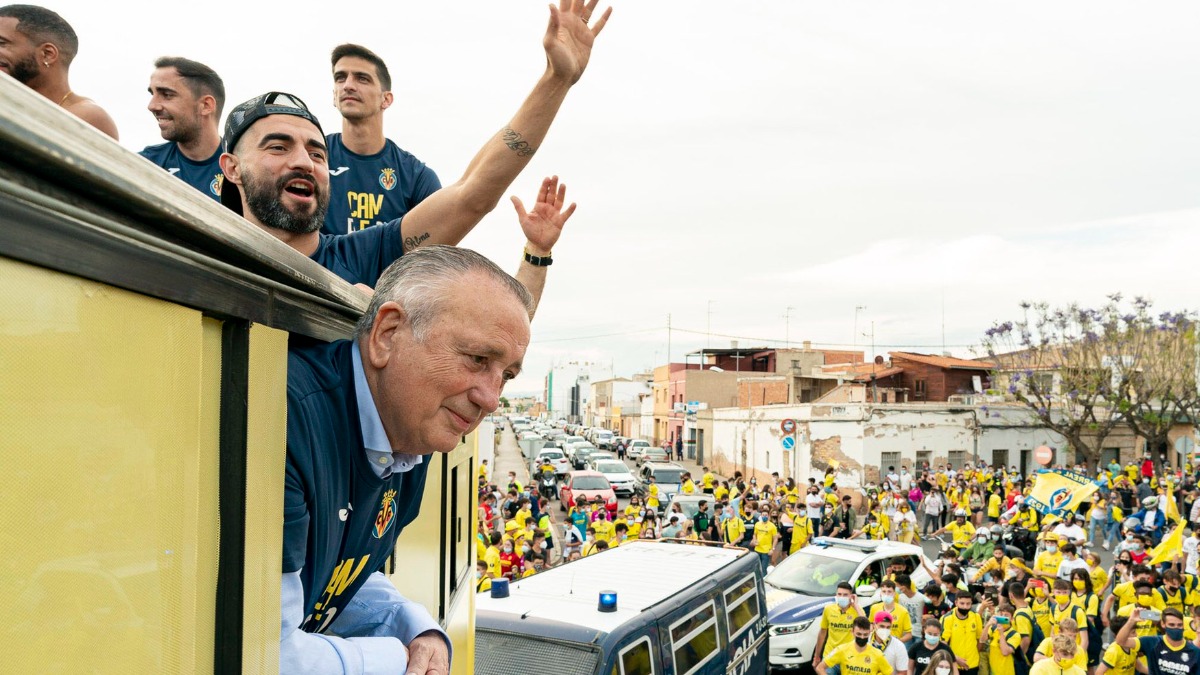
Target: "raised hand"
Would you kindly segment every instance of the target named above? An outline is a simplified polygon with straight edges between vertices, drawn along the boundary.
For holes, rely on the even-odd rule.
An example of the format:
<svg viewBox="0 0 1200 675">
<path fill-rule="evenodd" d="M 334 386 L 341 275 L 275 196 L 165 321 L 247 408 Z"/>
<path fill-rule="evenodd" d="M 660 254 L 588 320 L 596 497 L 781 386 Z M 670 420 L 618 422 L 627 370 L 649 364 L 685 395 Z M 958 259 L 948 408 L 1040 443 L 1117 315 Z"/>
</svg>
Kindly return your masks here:
<svg viewBox="0 0 1200 675">
<path fill-rule="evenodd" d="M 566 190 L 565 184 L 560 184 L 557 175 L 544 179 L 532 209 L 527 212 L 522 201 L 516 196 L 511 197 L 519 219 L 521 227 L 527 239 L 527 248 L 530 254 L 537 256 L 549 255 L 554 245 L 560 237 L 563 227 L 575 210 L 576 204 L 572 203 L 564 209 Z"/>
<path fill-rule="evenodd" d="M 554 74 L 572 84 L 579 80 L 587 66 L 594 41 L 606 24 L 612 10 L 608 8 L 591 28 L 588 24 L 599 0 L 590 0 L 585 4 L 584 0 L 560 0 L 559 6 L 550 3 L 550 19 L 543 41 L 549 67 Z"/>
</svg>

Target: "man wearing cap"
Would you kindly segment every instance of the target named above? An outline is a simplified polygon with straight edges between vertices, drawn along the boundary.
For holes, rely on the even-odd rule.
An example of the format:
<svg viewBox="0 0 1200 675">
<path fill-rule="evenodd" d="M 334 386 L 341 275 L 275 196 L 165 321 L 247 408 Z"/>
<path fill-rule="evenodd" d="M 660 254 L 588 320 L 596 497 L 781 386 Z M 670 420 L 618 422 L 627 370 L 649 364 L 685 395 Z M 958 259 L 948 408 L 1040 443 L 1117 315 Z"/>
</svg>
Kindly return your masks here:
<svg viewBox="0 0 1200 675">
<path fill-rule="evenodd" d="M 586 69 L 595 37 L 602 31 L 611 10 L 606 11 L 590 28 L 587 21 L 595 2 L 586 7 L 581 0 L 562 0 L 562 8 L 551 5 L 551 18 L 543 41 L 548 68 L 507 126 L 492 136 L 468 166 L 462 178 L 436 192 L 397 221 L 338 236 L 322 236 L 320 232 L 330 200 L 328 150 L 320 124 L 304 102 L 292 95 L 274 92 L 251 99 L 230 112 L 226 125 L 222 203 L 350 283 L 373 287 L 383 270 L 404 252 L 432 244 L 457 244 L 494 206 L 540 145 L 561 103 Z M 519 279 L 534 274 L 543 276 L 552 254 L 540 241 L 528 240 Z"/>
<path fill-rule="evenodd" d="M 894 618 L 889 612 L 881 610 L 873 613 L 873 627 L 870 644 L 880 651 L 891 667 L 894 675 L 906 675 L 908 671 L 909 659 L 907 651 L 901 640 L 892 633 Z"/>
<path fill-rule="evenodd" d="M 222 151 L 222 139 L 219 126 L 219 120 L 225 101 L 225 91 L 222 79 L 213 69 L 201 63 L 181 57 L 164 56 L 156 60 L 148 88 L 151 98 L 147 108 L 156 120 L 165 143 L 146 147 L 139 154 L 213 199 L 219 201 L 223 176 L 219 162 Z"/>
<path fill-rule="evenodd" d="M 413 207 L 442 187 L 435 171 L 384 136 L 383 114 L 393 103 L 392 80 L 386 64 L 380 56 L 363 46 L 349 43 L 336 46 L 331 55 L 335 105 L 342 117 L 341 132 L 325 136 L 329 154 L 331 197 L 322 232 L 329 234 L 345 234 L 400 218 Z"/>
</svg>

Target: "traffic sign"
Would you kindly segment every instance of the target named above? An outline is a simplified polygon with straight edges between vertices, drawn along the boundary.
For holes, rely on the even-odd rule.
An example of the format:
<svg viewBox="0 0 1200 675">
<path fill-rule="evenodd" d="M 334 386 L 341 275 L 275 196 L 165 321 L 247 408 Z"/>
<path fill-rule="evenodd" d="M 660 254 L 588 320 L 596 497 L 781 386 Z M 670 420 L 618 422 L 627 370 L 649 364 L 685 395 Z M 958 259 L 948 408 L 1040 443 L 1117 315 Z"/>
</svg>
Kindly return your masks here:
<svg viewBox="0 0 1200 675">
<path fill-rule="evenodd" d="M 794 419 L 788 418 L 781 421 L 781 428 L 782 432 L 786 434 L 790 434 L 794 432 L 796 428 L 796 423 Z"/>
<path fill-rule="evenodd" d="M 783 450 L 792 450 L 795 445 L 795 438 L 792 436 L 786 436 L 782 438 L 781 442 Z"/>
<path fill-rule="evenodd" d="M 1182 436 L 1177 438 L 1174 445 L 1178 453 L 1182 455 L 1190 454 L 1193 451 L 1195 444 L 1191 437 L 1186 436 Z"/>
<path fill-rule="evenodd" d="M 1053 460 L 1053 451 L 1050 447 L 1043 445 L 1035 449 L 1034 456 L 1035 461 L 1044 466 L 1048 466 Z"/>
</svg>

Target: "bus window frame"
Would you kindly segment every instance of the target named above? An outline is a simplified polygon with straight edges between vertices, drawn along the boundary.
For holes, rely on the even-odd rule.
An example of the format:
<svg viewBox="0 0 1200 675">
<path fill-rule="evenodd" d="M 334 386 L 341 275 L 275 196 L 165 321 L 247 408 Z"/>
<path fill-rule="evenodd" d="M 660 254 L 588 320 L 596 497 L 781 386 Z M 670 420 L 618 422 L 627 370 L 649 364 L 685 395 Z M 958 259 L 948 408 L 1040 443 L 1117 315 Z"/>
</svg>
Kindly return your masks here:
<svg viewBox="0 0 1200 675">
<path fill-rule="evenodd" d="M 760 608 L 758 602 L 759 587 L 754 573 L 749 573 L 739 579 L 729 588 L 722 590 L 722 597 L 725 607 L 727 631 L 733 626 L 732 612 L 743 603 L 753 600 L 754 615 L 745 624 L 738 628 L 736 632 L 729 631 L 728 637 L 730 644 L 757 621 L 761 616 Z M 750 590 L 746 592 L 732 605 L 729 601 L 729 594 L 744 585 L 748 580 L 750 584 Z"/>
<path fill-rule="evenodd" d="M 625 654 L 631 651 L 636 647 L 644 643 L 646 647 L 647 652 L 651 669 L 649 675 L 658 675 L 658 669 L 654 646 L 649 636 L 644 635 L 639 638 L 618 651 L 617 660 L 619 671 L 621 675 L 628 675 L 625 669 L 624 658 Z"/>
<path fill-rule="evenodd" d="M 711 660 L 722 653 L 721 627 L 718 620 L 719 614 L 716 608 L 715 598 L 709 597 L 705 603 L 678 620 L 668 625 L 668 638 L 670 642 L 670 651 L 673 665 L 678 669 L 676 662 L 677 645 L 681 646 L 685 645 L 705 631 L 709 629 L 710 624 L 716 635 L 716 640 L 713 650 L 686 671 L 677 675 L 690 675 L 699 671 Z M 711 610 L 711 618 L 700 625 L 677 641 L 675 640 L 674 633 L 675 628 L 683 624 L 705 610 Z"/>
</svg>

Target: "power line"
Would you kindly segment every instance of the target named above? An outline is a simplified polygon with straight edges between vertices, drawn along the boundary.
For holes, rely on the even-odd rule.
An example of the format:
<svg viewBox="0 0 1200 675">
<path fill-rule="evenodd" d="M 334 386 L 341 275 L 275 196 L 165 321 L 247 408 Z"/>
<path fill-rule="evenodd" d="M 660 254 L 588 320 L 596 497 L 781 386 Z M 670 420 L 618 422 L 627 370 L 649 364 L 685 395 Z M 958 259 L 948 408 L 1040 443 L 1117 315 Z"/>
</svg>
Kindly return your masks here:
<svg viewBox="0 0 1200 675">
<path fill-rule="evenodd" d="M 532 340 L 530 344 L 538 344 L 554 342 L 575 341 L 624 336 L 668 330 L 666 326 L 608 333 L 569 337 Z M 676 327 L 672 325 L 670 331 L 702 336 L 709 336 L 763 343 L 785 343 L 788 341 L 775 338 L 769 338 L 729 334 L 713 333 Z M 892 344 L 880 343 L 875 347 L 891 349 L 921 349 L 944 350 L 948 348 L 957 348 L 968 349 L 978 347 L 978 344 Z M 845 343 L 806 341 L 813 346 L 831 348 L 849 348 L 856 349 L 858 345 Z"/>
</svg>

